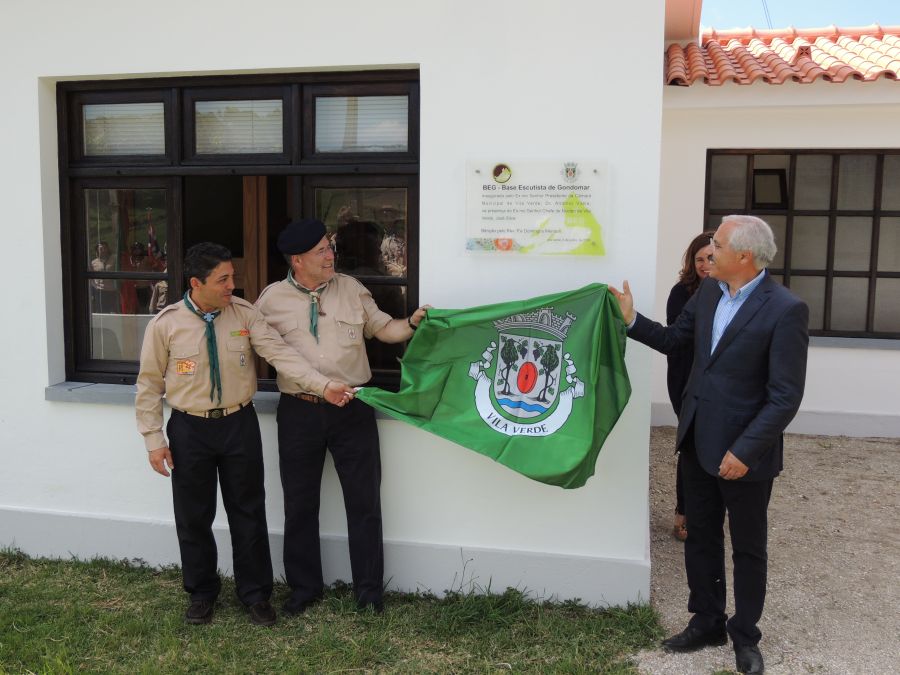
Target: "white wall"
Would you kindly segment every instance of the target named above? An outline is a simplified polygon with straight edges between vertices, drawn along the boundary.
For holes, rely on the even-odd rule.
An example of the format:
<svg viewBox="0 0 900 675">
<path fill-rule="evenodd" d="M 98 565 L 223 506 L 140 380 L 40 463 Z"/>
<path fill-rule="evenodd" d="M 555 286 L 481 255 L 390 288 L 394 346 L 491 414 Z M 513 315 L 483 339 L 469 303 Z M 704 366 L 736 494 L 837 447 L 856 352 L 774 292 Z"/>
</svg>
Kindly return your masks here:
<svg viewBox="0 0 900 675">
<path fill-rule="evenodd" d="M 425 2 L 413 0 L 304 2 L 281 0 L 251 6 L 234 0 L 158 1 L 149 6 L 97 0 L 90 2 L 5 2 L 0 27 L 0 69 L 7 105 L 0 107 L 0 196 L 5 207 L 0 229 L 8 246 L 7 275 L 18 283 L 4 299 L 13 323 L 3 331 L 4 368 L 0 368 L 0 449 L 6 470 L 0 473 L 0 545 L 14 542 L 33 553 L 140 557 L 152 562 L 177 561 L 168 482 L 151 472 L 128 406 L 46 402 L 43 389 L 64 379 L 59 197 L 54 82 L 65 79 L 418 66 L 421 73 L 421 301 L 440 307 L 461 307 L 575 288 L 591 281 L 616 283 L 628 275 L 637 296 L 650 302 L 655 291 L 654 237 L 657 229 L 663 8 L 660 0 L 615 5 L 579 0 L 558 5 L 532 0 Z M 384 470 L 383 491 L 387 572 L 393 587 L 444 590 L 460 580 L 467 559 L 466 576 L 493 588 L 516 584 L 539 593 L 619 603 L 649 597 L 649 568 L 647 491 L 650 356 L 631 345 L 627 359 L 634 390 L 632 400 L 600 456 L 595 477 L 581 490 L 565 491 L 532 482 L 476 454 L 394 421 L 381 422 Z M 579 158 L 606 160 L 611 176 L 610 220 L 602 224 L 608 256 L 597 260 L 479 258 L 464 252 L 465 160 L 490 157 L 565 160 Z M 321 518 L 328 578 L 347 577 L 343 509 L 334 473 L 328 469 Z M 262 414 L 270 522 L 275 558 L 283 522 L 273 416 Z M 659 48 L 634 49 L 635 34 Z M 230 565 L 225 549 L 219 564 Z"/>
<path fill-rule="evenodd" d="M 728 85 L 714 87 L 698 84 L 687 88 L 667 87 L 664 94 L 664 106 L 660 204 L 660 234 L 657 244 L 659 260 L 655 304 L 643 302 L 643 308 L 652 308 L 655 316 L 664 318 L 667 293 L 676 280 L 683 251 L 702 226 L 707 148 L 875 148 L 898 147 L 897 122 L 900 117 L 900 86 L 891 80 L 867 83 L 853 81 L 842 84 L 819 82 L 811 85 L 787 84 L 776 86 L 759 83 L 750 86 Z M 789 430 L 802 433 L 866 436 L 900 436 L 900 399 L 897 395 L 897 376 L 900 371 L 900 345 L 886 341 L 879 349 L 858 341 L 828 341 L 828 346 L 816 346 L 814 338 L 809 355 L 807 386 L 801 410 Z M 653 423 L 674 423 L 666 391 L 664 357 L 653 355 Z"/>
</svg>

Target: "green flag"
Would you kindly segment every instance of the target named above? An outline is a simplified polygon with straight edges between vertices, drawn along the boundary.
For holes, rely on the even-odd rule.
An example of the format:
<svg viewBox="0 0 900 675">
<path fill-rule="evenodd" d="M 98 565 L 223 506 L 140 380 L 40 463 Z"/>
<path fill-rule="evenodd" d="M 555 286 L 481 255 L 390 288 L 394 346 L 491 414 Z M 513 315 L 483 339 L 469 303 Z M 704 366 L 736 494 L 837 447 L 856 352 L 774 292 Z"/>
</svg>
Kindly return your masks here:
<svg viewBox="0 0 900 675">
<path fill-rule="evenodd" d="M 460 310 L 430 309 L 407 348 L 401 364 L 401 385 L 397 393 L 371 388 L 360 389 L 358 397 L 376 409 L 480 453 L 534 480 L 567 488 L 580 488 L 593 473 L 598 452 L 630 398 L 631 389 L 624 361 L 625 329 L 617 302 L 605 285 L 593 284 L 579 290 L 524 300 Z"/>
</svg>

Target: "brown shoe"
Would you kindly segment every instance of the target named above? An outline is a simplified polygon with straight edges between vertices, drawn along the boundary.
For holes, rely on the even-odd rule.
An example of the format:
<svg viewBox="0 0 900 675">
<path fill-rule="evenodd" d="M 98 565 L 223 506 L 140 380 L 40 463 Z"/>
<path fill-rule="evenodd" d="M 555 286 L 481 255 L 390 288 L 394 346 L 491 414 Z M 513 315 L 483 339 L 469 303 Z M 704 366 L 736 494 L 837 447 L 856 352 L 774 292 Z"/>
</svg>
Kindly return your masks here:
<svg viewBox="0 0 900 675">
<path fill-rule="evenodd" d="M 212 621 L 214 610 L 214 602 L 207 600 L 197 600 L 192 601 L 185 614 L 185 621 L 189 624 L 197 625 L 208 624 Z"/>
<path fill-rule="evenodd" d="M 686 519 L 684 515 L 676 513 L 673 528 L 673 536 L 680 541 L 685 541 L 687 537 L 687 530 Z"/>
<path fill-rule="evenodd" d="M 248 608 L 251 623 L 255 625 L 264 626 L 271 626 L 276 623 L 277 617 L 274 609 L 268 601 L 259 601 Z"/>
</svg>

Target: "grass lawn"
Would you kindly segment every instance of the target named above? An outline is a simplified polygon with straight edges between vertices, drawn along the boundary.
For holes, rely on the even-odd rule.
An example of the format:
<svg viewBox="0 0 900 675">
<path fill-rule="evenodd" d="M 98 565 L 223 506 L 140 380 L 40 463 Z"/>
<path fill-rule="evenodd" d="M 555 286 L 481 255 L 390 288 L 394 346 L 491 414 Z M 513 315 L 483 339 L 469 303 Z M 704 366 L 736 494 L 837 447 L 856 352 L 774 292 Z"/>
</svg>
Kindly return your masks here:
<svg viewBox="0 0 900 675">
<path fill-rule="evenodd" d="M 654 644 L 661 634 L 657 615 L 648 605 L 598 611 L 573 603 L 535 603 L 513 588 L 501 593 L 451 593 L 440 599 L 428 594 L 387 594 L 384 615 L 356 611 L 349 588 L 343 583 L 329 589 L 323 602 L 297 618 L 280 617 L 275 628 L 251 626 L 229 580 L 225 580 L 212 625 L 188 626 L 182 620 L 187 603 L 178 568 L 156 569 L 124 562 L 33 559 L 14 551 L 0 551 L 0 673 L 68 673 L 84 671 L 126 673 L 289 672 L 293 673 L 364 672 L 450 673 L 503 671 L 632 673 L 628 654 Z M 277 584 L 272 602 L 278 609 L 288 590 Z"/>
</svg>

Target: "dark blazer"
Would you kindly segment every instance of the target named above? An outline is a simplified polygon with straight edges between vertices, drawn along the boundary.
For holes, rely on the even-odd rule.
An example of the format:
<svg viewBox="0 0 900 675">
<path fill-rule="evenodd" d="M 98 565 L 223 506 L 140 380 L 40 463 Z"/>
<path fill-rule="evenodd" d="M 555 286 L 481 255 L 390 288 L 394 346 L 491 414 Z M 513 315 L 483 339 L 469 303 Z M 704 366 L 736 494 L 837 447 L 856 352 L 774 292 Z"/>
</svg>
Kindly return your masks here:
<svg viewBox="0 0 900 675">
<path fill-rule="evenodd" d="M 693 362 L 693 344 L 684 344 L 671 353 L 667 354 L 667 388 L 670 401 L 676 416 L 680 415 L 681 397 L 689 377 Z M 668 297 L 666 308 L 666 325 L 673 324 L 692 295 L 687 285 L 680 282 L 673 286 Z"/>
<path fill-rule="evenodd" d="M 767 275 L 743 304 L 722 336 L 714 352 L 710 354 L 713 320 L 722 292 L 715 279 L 706 279 L 685 306 L 675 323 L 667 328 L 638 314 L 628 336 L 664 353 L 673 353 L 681 344 L 692 343 L 694 348 L 693 366 L 682 396 L 676 445 L 681 448 L 690 429 L 694 426 L 694 441 L 699 462 L 707 473 L 718 476 L 720 461 L 728 450 L 750 468 L 742 480 L 763 480 L 775 477 L 783 469 L 783 431 L 799 409 L 805 385 L 808 342 L 808 307 L 804 302 Z"/>
</svg>

